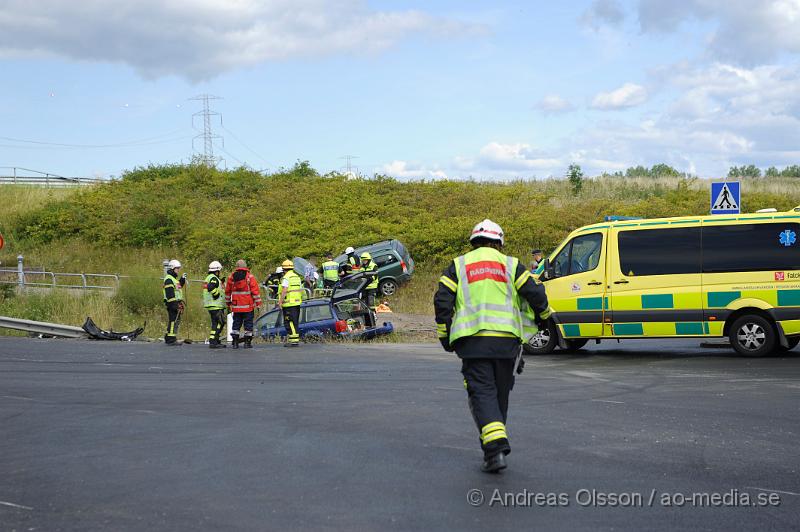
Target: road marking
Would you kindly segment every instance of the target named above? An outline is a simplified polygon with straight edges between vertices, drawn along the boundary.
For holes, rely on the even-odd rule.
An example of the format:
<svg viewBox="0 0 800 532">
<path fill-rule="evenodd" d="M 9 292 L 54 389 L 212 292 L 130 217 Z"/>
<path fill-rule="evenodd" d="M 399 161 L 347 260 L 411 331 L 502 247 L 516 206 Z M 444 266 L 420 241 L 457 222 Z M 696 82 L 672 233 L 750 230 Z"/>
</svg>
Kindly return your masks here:
<svg viewBox="0 0 800 532">
<path fill-rule="evenodd" d="M 762 488 L 750 486 L 745 486 L 746 489 L 752 489 L 760 491 L 769 492 L 779 493 L 784 494 L 796 496 L 800 496 L 800 493 L 772 489 Z"/>
<path fill-rule="evenodd" d="M 3 505 L 16 508 L 27 510 L 33 510 L 33 508 L 31 507 L 26 506 L 4 501 L 0 501 L 0 505 Z"/>
<path fill-rule="evenodd" d="M 597 399 L 591 399 L 592 402 L 601 402 L 606 403 L 621 404 L 625 404 L 624 402 L 620 401 L 607 400 Z"/>
<path fill-rule="evenodd" d="M 32 398 L 21 396 L 12 396 L 6 395 L 1 397 L 4 397 L 2 398 L 15 399 L 19 399 L 23 400 L 34 401 L 34 399 Z"/>
<path fill-rule="evenodd" d="M 570 375 L 606 382 L 610 380 L 601 377 L 601 373 L 585 371 L 574 370 L 570 371 L 564 372 Z"/>
</svg>

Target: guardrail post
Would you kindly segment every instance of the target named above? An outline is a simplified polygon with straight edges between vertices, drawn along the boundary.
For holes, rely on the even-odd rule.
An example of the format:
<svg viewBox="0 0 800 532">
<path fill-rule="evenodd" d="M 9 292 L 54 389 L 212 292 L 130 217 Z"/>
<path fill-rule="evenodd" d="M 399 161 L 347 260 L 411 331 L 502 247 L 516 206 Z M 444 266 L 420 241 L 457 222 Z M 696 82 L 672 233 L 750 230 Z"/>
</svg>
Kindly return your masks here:
<svg viewBox="0 0 800 532">
<path fill-rule="evenodd" d="M 13 167 L 13 181 L 16 186 L 17 183 L 17 168 L 15 167 Z"/>
<path fill-rule="evenodd" d="M 81 273 L 81 277 L 83 284 L 83 289 L 85 290 L 87 289 L 87 285 L 86 276 L 84 273 Z"/>
<path fill-rule="evenodd" d="M 18 263 L 18 284 L 20 288 L 24 288 L 25 279 L 24 278 L 23 259 L 23 255 L 18 255 L 17 259 Z"/>
<path fill-rule="evenodd" d="M 169 262 L 171 262 L 167 259 L 163 259 L 162 262 L 162 263 L 164 275 L 165 277 L 167 273 L 167 271 L 169 268 Z"/>
</svg>

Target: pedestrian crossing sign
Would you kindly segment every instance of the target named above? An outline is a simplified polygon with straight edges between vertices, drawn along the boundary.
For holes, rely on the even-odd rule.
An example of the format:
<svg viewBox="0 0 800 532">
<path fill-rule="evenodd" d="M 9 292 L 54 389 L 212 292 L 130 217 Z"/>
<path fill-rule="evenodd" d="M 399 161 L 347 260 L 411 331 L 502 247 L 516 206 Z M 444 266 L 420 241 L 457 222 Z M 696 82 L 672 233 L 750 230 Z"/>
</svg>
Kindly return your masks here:
<svg viewBox="0 0 800 532">
<path fill-rule="evenodd" d="M 740 182 L 720 182 L 718 183 L 711 183 L 711 214 L 739 214 L 741 205 L 740 196 Z"/>
</svg>

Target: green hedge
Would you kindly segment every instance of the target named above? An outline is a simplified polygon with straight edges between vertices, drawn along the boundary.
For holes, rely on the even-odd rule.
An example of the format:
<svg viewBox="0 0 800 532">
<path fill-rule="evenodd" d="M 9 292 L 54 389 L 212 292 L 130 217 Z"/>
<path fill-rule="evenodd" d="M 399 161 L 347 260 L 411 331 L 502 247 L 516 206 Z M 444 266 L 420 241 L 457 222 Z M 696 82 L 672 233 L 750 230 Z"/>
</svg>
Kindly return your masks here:
<svg viewBox="0 0 800 532">
<path fill-rule="evenodd" d="M 317 257 L 330 250 L 337 254 L 349 245 L 357 246 L 386 238 L 398 238 L 407 244 L 417 262 L 438 265 L 467 249 L 466 238 L 473 225 L 487 216 L 503 226 L 508 236 L 508 249 L 520 255 L 533 246 L 550 249 L 575 227 L 600 221 L 606 213 L 649 217 L 700 214 L 708 211 L 708 189 L 693 179 L 675 178 L 642 186 L 623 178 L 586 179 L 582 191 L 575 196 L 565 180 L 521 181 L 506 183 L 466 181 L 427 181 L 401 182 L 383 175 L 368 179 L 350 179 L 338 174 L 321 175 L 303 161 L 292 168 L 266 176 L 244 168 L 222 171 L 200 165 L 151 166 L 126 172 L 120 180 L 82 190 L 66 199 L 53 201 L 10 222 L 12 236 L 29 247 L 67 238 L 76 238 L 99 245 L 117 247 L 159 247 L 177 249 L 183 258 L 200 264 L 215 259 L 228 264 L 241 257 L 267 266 L 294 255 Z M 748 193 L 747 205 L 791 208 L 799 201 L 779 192 Z"/>
</svg>

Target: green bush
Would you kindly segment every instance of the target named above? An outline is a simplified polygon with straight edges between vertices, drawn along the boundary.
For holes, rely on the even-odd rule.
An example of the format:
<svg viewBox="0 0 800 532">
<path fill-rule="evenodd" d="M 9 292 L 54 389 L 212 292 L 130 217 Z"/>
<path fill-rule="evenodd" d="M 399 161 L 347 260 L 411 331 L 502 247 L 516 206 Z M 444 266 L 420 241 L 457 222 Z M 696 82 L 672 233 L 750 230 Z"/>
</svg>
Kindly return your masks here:
<svg viewBox="0 0 800 532">
<path fill-rule="evenodd" d="M 245 258 L 265 272 L 289 256 L 319 257 L 329 250 L 339 254 L 348 245 L 356 246 L 387 238 L 397 238 L 406 243 L 418 263 L 438 264 L 465 250 L 467 232 L 478 220 L 489 217 L 506 228 L 509 252 L 523 254 L 533 245 L 549 249 L 575 227 L 599 221 L 606 214 L 656 217 L 707 213 L 708 209 L 708 183 L 678 176 L 664 164 L 653 167 L 670 177 L 628 177 L 582 178 L 580 195 L 568 180 L 493 182 L 461 181 L 425 181 L 401 182 L 386 176 L 351 179 L 335 173 L 322 176 L 305 161 L 267 176 L 247 169 L 219 170 L 202 165 L 149 166 L 126 172 L 120 180 L 97 186 L 29 210 L 5 222 L 20 249 L 32 249 L 73 239 L 106 249 L 135 248 L 168 250 L 202 271 L 210 260 L 220 260 L 229 267 L 237 258 Z M 767 206 L 788 209 L 800 202 L 783 184 L 764 189 L 765 180 L 745 180 L 744 204 L 751 209 Z"/>
<path fill-rule="evenodd" d="M 145 315 L 163 310 L 163 297 L 161 291 L 161 280 L 138 276 L 121 280 L 119 287 L 114 296 L 115 302 L 124 308 L 129 312 L 136 315 Z"/>
</svg>

